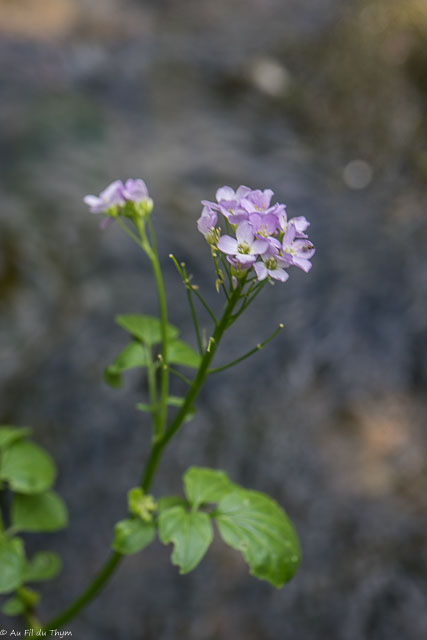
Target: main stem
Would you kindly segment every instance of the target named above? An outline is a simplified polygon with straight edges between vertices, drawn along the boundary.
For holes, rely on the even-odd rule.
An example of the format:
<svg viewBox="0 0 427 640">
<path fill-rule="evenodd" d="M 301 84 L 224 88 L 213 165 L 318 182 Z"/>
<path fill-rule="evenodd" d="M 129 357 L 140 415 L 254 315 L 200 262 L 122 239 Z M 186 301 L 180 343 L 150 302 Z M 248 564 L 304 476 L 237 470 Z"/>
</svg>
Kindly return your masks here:
<svg viewBox="0 0 427 640">
<path fill-rule="evenodd" d="M 239 300 L 243 284 L 239 284 L 230 296 L 221 319 L 216 326 L 211 339 L 202 359 L 196 375 L 188 391 L 182 406 L 167 430 L 160 438 L 154 441 L 141 481 L 142 488 L 147 492 L 151 485 L 159 462 L 166 445 L 179 429 L 193 404 L 208 374 L 208 370 L 221 338 L 229 323 L 235 306 Z M 70 620 L 94 598 L 100 591 L 116 569 L 123 557 L 119 552 L 113 552 L 86 590 L 66 609 L 43 627 L 43 630 L 58 629 Z M 164 298 L 164 287 L 158 287 L 160 301 L 160 290 L 163 294 L 163 302 L 159 302 L 165 319 L 165 328 L 167 332 L 166 306 Z M 160 279 L 161 274 L 159 267 Z"/>
</svg>

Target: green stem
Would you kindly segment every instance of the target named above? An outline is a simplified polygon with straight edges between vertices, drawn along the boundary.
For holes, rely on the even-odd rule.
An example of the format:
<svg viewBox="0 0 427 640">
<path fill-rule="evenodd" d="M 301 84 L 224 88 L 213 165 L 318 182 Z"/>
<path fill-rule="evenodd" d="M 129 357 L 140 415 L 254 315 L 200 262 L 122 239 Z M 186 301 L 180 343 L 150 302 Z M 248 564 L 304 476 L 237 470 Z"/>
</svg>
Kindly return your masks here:
<svg viewBox="0 0 427 640">
<path fill-rule="evenodd" d="M 48 622 L 43 628 L 44 632 L 50 629 L 58 629 L 71 619 L 97 595 L 120 562 L 123 556 L 117 552 L 113 552 L 88 588 L 66 609 L 55 618 Z"/>
<path fill-rule="evenodd" d="M 214 356 L 222 335 L 228 326 L 234 308 L 240 297 L 243 283 L 240 283 L 233 292 L 227 304 L 222 317 L 216 326 L 207 348 L 202 359 L 197 372 L 187 393 L 183 404 L 169 427 L 160 440 L 155 443 L 151 451 L 141 482 L 141 487 L 146 492 L 151 485 L 151 483 L 164 448 L 181 426 L 189 410 L 194 404 L 196 398 L 199 393 L 204 381 L 208 374 L 209 366 Z"/>
<path fill-rule="evenodd" d="M 156 241 L 154 231 L 149 217 L 147 223 L 150 235 L 151 247 L 147 239 L 143 223 L 139 218 L 136 223 L 141 239 L 140 245 L 147 255 L 151 263 L 154 275 L 157 290 L 160 314 L 162 346 L 161 348 L 162 362 L 160 369 L 160 393 L 158 410 L 155 415 L 155 439 L 159 439 L 163 433 L 167 416 L 167 401 L 169 385 L 169 373 L 166 365 L 168 358 L 167 306 L 163 278 L 158 257 Z"/>
<path fill-rule="evenodd" d="M 173 368 L 169 366 L 168 366 L 170 373 L 171 373 L 180 379 L 188 385 L 191 386 L 192 382 L 192 380 L 191 380 L 185 376 L 180 372 Z"/>
<path fill-rule="evenodd" d="M 189 290 L 197 297 L 208 313 L 216 326 L 217 320 L 215 315 L 201 295 L 197 290 L 197 288 L 191 284 L 186 272 L 185 268 L 185 264 L 183 261 L 180 266 L 173 254 L 169 254 L 169 257 L 173 260 L 174 264 L 178 271 L 187 290 Z"/>
<path fill-rule="evenodd" d="M 163 279 L 157 255 L 156 253 L 151 260 L 157 287 L 160 311 L 161 328 L 162 346 L 161 350 L 162 362 L 160 369 L 160 392 L 158 418 L 158 431 L 155 435 L 160 438 L 163 432 L 167 416 L 167 401 L 169 385 L 169 373 L 167 368 L 168 356 L 167 310 L 166 300 Z"/>
<path fill-rule="evenodd" d="M 209 366 L 214 356 L 220 340 L 230 321 L 234 308 L 240 297 L 245 282 L 241 282 L 234 290 L 229 299 L 221 319 L 216 325 L 208 347 L 205 352 L 196 375 L 192 382 L 182 406 L 169 427 L 162 437 L 153 443 L 150 455 L 147 461 L 141 483 L 142 488 L 147 492 L 150 487 L 158 464 L 164 449 L 169 441 L 181 426 L 196 398 L 208 373 Z M 58 629 L 70 620 L 98 594 L 118 566 L 123 556 L 119 553 L 113 552 L 86 590 L 66 609 L 44 626 L 43 631 L 54 628 Z M 161 292 L 160 299 L 164 298 L 164 287 L 158 287 Z M 164 303 L 163 310 L 164 318 L 166 318 L 166 306 Z"/>
<path fill-rule="evenodd" d="M 203 349 L 200 331 L 196 312 L 195 307 L 193 301 L 193 297 L 194 291 L 192 287 L 189 283 L 189 279 L 184 265 L 183 269 L 184 281 L 187 297 L 190 308 L 192 318 L 197 340 L 200 355 L 201 353 L 202 355 Z"/>
<path fill-rule="evenodd" d="M 220 372 L 232 367 L 238 364 L 252 355 L 261 349 L 269 342 L 280 332 L 284 325 L 280 324 L 276 330 L 266 339 L 251 350 L 246 353 L 240 357 L 222 366 L 209 370 L 208 373 L 209 374 Z"/>
<path fill-rule="evenodd" d="M 224 276 L 218 265 L 218 260 L 215 251 L 212 251 L 212 257 L 217 275 L 218 276 L 217 285 L 217 290 L 219 294 L 219 289 L 218 285 L 219 283 L 223 290 L 227 300 L 229 300 L 229 296 L 230 297 L 224 282 Z M 228 274 L 228 269 L 227 272 Z"/>
<path fill-rule="evenodd" d="M 116 218 L 116 220 L 119 225 L 125 233 L 129 236 L 141 247 L 141 241 L 139 237 L 135 234 L 129 228 L 120 218 Z"/>
<path fill-rule="evenodd" d="M 147 361 L 147 370 L 148 390 L 149 394 L 150 404 L 153 409 L 153 414 L 155 431 L 155 435 L 157 435 L 156 429 L 157 427 L 157 416 L 158 410 L 157 399 L 156 376 L 155 366 L 152 359 L 152 354 L 151 350 L 147 345 L 143 345 L 145 350 Z"/>
<path fill-rule="evenodd" d="M 245 299 L 240 307 L 236 313 L 232 316 L 230 324 L 234 323 L 238 318 L 257 296 L 265 285 L 268 280 L 264 280 L 254 286 L 252 282 L 250 286 L 245 295 Z M 251 292 L 253 292 L 251 296 Z"/>
</svg>

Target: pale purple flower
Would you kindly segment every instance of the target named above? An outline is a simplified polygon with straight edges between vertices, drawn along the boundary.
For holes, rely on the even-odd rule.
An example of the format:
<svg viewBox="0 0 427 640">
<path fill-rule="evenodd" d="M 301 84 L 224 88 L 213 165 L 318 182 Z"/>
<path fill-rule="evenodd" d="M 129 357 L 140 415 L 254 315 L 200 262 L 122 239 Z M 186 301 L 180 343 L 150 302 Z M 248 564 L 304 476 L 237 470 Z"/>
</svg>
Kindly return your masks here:
<svg viewBox="0 0 427 640">
<path fill-rule="evenodd" d="M 305 231 L 310 226 L 310 222 L 303 216 L 295 217 L 287 221 L 286 213 L 279 218 L 280 228 L 284 231 L 286 231 L 288 224 L 292 224 L 295 228 L 296 232 L 296 237 L 303 238 L 307 238 Z"/>
<path fill-rule="evenodd" d="M 231 187 L 227 186 L 222 187 L 217 190 L 216 195 L 217 202 L 216 203 L 208 201 L 202 201 L 202 204 L 210 207 L 221 213 L 225 218 L 229 219 L 233 224 L 237 224 L 243 220 L 248 218 L 246 211 L 241 209 L 241 200 L 251 191 L 248 187 L 241 185 L 235 192 Z M 237 216 L 239 212 L 245 215 L 232 220 L 230 216 Z"/>
<path fill-rule="evenodd" d="M 256 235 L 268 238 L 268 237 L 273 235 L 279 227 L 279 223 L 278 219 L 274 213 L 263 214 L 257 213 L 250 213 L 249 216 L 249 221 L 255 231 Z"/>
<path fill-rule="evenodd" d="M 228 263 L 232 266 L 231 274 L 238 278 L 253 267 L 259 282 L 267 278 L 285 282 L 288 278 L 287 268 L 294 265 L 308 272 L 311 267 L 310 259 L 314 253 L 314 246 L 309 242 L 305 232 L 310 224 L 303 215 L 287 220 L 286 205 L 272 202 L 273 191 L 269 189 L 261 190 L 252 190 L 242 184 L 237 190 L 225 185 L 216 191 L 216 202 L 202 201 L 204 208 L 198 222 L 198 228 L 210 243 L 226 254 Z M 229 235 L 220 236 L 220 229 L 217 225 L 219 214 L 222 214 L 226 220 L 227 229 L 235 231 L 236 237 Z"/>
<path fill-rule="evenodd" d="M 242 207 L 246 209 L 249 212 L 266 212 L 270 206 L 271 199 L 274 194 L 274 192 L 270 189 L 263 190 L 265 191 L 257 190 L 249 191 L 243 198 L 241 202 Z"/>
<path fill-rule="evenodd" d="M 147 187 L 145 183 L 142 179 L 128 179 L 122 188 L 122 193 L 124 197 L 127 201 L 140 202 L 148 200 L 149 196 Z"/>
<path fill-rule="evenodd" d="M 295 227 L 297 233 L 297 237 L 300 237 L 299 234 L 303 234 L 303 237 L 307 237 L 304 233 L 309 226 L 310 226 L 310 222 L 303 216 L 298 216 L 300 217 L 295 217 L 290 220 L 289 223 L 292 223 Z"/>
<path fill-rule="evenodd" d="M 222 187 L 217 190 L 216 194 L 216 198 L 218 203 L 224 202 L 224 203 L 232 201 L 239 201 L 247 195 L 251 191 L 248 187 L 241 185 L 235 192 L 231 187 L 227 186 Z"/>
<path fill-rule="evenodd" d="M 84 201 L 90 208 L 91 213 L 104 213 L 107 215 L 116 215 L 118 207 L 124 207 L 127 202 L 132 202 L 136 205 L 143 204 L 143 209 L 147 212 L 151 211 L 152 205 L 145 182 L 141 179 L 128 179 L 125 184 L 120 180 L 116 180 L 106 187 L 98 196 L 92 195 L 85 196 Z"/>
<path fill-rule="evenodd" d="M 234 258 L 242 265 L 252 265 L 256 260 L 257 256 L 263 254 L 268 248 L 268 242 L 264 239 L 256 238 L 252 225 L 246 221 L 238 225 L 236 231 L 236 238 L 226 235 L 220 237 L 217 245 L 219 250 Z"/>
<path fill-rule="evenodd" d="M 218 217 L 216 211 L 212 210 L 212 208 L 206 205 L 203 208 L 202 213 L 200 217 L 197 222 L 198 229 L 207 239 L 211 235 L 214 229 L 217 222 Z"/>
<path fill-rule="evenodd" d="M 289 278 L 289 274 L 285 270 L 289 265 L 285 259 L 279 256 L 277 249 L 269 248 L 261 257 L 263 261 L 259 261 L 254 264 L 254 268 L 257 275 L 258 280 L 261 281 L 265 279 L 269 276 L 274 279 L 284 282 Z"/>
<path fill-rule="evenodd" d="M 282 248 L 283 258 L 287 261 L 288 265 L 296 266 L 306 272 L 310 270 L 312 266 L 310 259 L 315 253 L 314 245 L 307 239 L 302 239 L 297 237 L 297 231 L 293 223 L 288 225 L 282 240 Z"/>
<path fill-rule="evenodd" d="M 109 209 L 116 206 L 121 206 L 125 204 L 125 199 L 123 193 L 123 185 L 120 180 L 116 180 L 106 187 L 98 196 L 92 195 L 88 195 L 84 197 L 84 201 L 89 207 L 91 213 L 100 213 L 105 212 Z"/>
</svg>

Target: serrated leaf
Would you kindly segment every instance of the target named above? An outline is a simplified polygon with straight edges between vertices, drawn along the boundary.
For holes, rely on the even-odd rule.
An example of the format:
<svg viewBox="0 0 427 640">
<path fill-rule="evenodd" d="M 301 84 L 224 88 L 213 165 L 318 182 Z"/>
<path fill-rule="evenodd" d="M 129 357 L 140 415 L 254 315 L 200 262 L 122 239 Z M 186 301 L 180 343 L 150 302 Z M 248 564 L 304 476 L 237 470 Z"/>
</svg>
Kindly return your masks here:
<svg viewBox="0 0 427 640">
<path fill-rule="evenodd" d="M 120 387 L 122 383 L 121 376 L 122 372 L 134 368 L 145 367 L 148 363 L 148 359 L 147 354 L 144 348 L 140 343 L 133 341 L 126 346 L 115 359 L 106 369 L 104 373 L 104 378 L 109 385 L 115 387 Z"/>
<path fill-rule="evenodd" d="M 171 557 L 172 563 L 180 567 L 180 573 L 184 574 L 189 572 L 197 566 L 205 554 L 213 538 L 213 531 L 209 516 L 205 513 L 195 511 L 189 512 L 180 506 L 176 506 L 161 513 L 159 517 L 159 537 L 164 544 L 173 543 L 174 547 Z"/>
<path fill-rule="evenodd" d="M 0 449 L 5 448 L 14 442 L 20 440 L 25 437 L 31 434 L 32 429 L 25 427 L 17 427 L 6 425 L 2 425 L 0 428 Z"/>
<path fill-rule="evenodd" d="M 161 334 L 161 324 L 159 319 L 148 315 L 136 314 L 131 314 L 127 315 L 120 315 L 116 317 L 116 323 L 132 335 L 133 337 L 149 346 L 161 343 L 162 339 Z M 167 325 L 167 335 L 169 340 L 171 340 L 177 336 L 179 332 L 177 328 L 170 324 Z"/>
<path fill-rule="evenodd" d="M 25 612 L 26 608 L 25 604 L 17 597 L 12 597 L 4 602 L 1 608 L 2 613 L 8 616 L 16 616 L 20 615 Z"/>
<path fill-rule="evenodd" d="M 274 500 L 259 492 L 239 489 L 223 497 L 219 504 L 216 519 L 221 537 L 229 546 L 241 551 L 250 568 L 250 573 L 258 578 L 266 580 L 276 587 L 281 587 L 292 578 L 300 561 L 300 549 L 298 539 L 292 525 L 284 512 Z"/>
<path fill-rule="evenodd" d="M 145 522 L 138 518 L 133 519 L 127 519 L 117 522 L 114 529 L 114 537 L 112 547 L 114 550 L 122 554 L 128 555 L 136 553 L 151 543 L 155 536 L 155 528 L 152 522 Z"/>
<path fill-rule="evenodd" d="M 180 496 L 165 496 L 157 500 L 157 511 L 159 515 L 163 512 L 176 506 L 188 507 L 188 504 L 186 500 Z"/>
<path fill-rule="evenodd" d="M 68 521 L 67 510 L 64 503 L 58 494 L 52 491 L 46 491 L 45 493 L 32 495 L 16 494 L 13 497 L 11 507 L 11 523 L 13 528 L 18 530 L 30 532 L 49 532 L 59 530 L 66 526 Z"/>
<path fill-rule="evenodd" d="M 0 594 L 10 593 L 19 587 L 22 583 L 26 566 L 25 556 L 22 551 L 22 544 L 17 543 L 13 540 L 2 540 L 0 543 Z"/>
<path fill-rule="evenodd" d="M 38 582 L 52 579 L 61 571 L 62 565 L 61 559 L 56 553 L 47 551 L 46 553 L 42 551 L 35 554 L 27 564 L 27 567 L 24 578 L 24 582 Z"/>
<path fill-rule="evenodd" d="M 198 369 L 200 363 L 201 357 L 192 347 L 183 341 L 179 340 L 173 340 L 168 345 L 168 351 L 167 358 L 169 363 L 176 364 Z"/>
<path fill-rule="evenodd" d="M 0 475 L 1 479 L 7 481 L 12 489 L 18 492 L 31 494 L 42 492 L 51 487 L 56 477 L 56 467 L 50 455 L 43 449 L 34 443 L 23 440 L 15 442 L 4 451 L 1 458 Z"/>
<path fill-rule="evenodd" d="M 211 503 L 220 501 L 225 496 L 237 488 L 229 479 L 227 475 L 222 471 L 213 470 L 208 468 L 196 467 L 189 467 L 183 477 L 185 493 L 189 501 L 195 508 L 204 503 Z"/>
</svg>

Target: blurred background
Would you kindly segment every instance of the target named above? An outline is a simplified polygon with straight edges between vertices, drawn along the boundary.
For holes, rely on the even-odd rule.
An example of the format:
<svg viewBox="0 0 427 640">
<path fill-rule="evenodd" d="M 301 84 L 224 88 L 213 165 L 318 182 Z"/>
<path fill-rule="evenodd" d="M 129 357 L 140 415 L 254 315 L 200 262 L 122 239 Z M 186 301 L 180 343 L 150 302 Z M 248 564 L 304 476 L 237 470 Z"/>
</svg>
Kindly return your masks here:
<svg viewBox="0 0 427 640">
<path fill-rule="evenodd" d="M 79 640 L 138 638 L 146 640 L 424 640 L 427 636 L 427 468 L 426 457 L 427 310 L 426 211 L 427 189 L 427 5 L 425 0 L 198 0 L 0 0 L 0 380 L 0 422 L 34 426 L 36 438 L 55 456 L 60 468 L 58 488 L 69 504 L 71 527 L 60 534 L 28 537 L 27 546 L 59 550 L 65 563 L 62 575 L 45 588 L 41 614 L 45 619 L 70 602 L 107 557 L 113 523 L 126 514 L 125 490 L 136 484 L 148 446 L 148 426 L 133 407 L 141 397 L 141 377 L 129 374 L 121 391 L 110 390 L 102 380 L 103 369 L 126 343 L 126 335 L 112 322 L 115 313 L 156 312 L 156 300 L 147 261 L 114 224 L 103 232 L 81 202 L 85 193 L 97 193 L 114 178 L 144 177 L 155 202 L 154 218 L 167 280 L 171 321 L 195 344 L 183 291 L 167 256 L 171 251 L 186 264 L 212 305 L 220 306 L 208 249 L 195 226 L 201 199 L 213 199 L 218 185 L 272 188 L 291 216 L 304 215 L 312 221 L 310 237 L 318 249 L 310 275 L 294 269 L 287 285 L 269 286 L 225 342 L 217 364 L 252 347 L 283 321 L 286 329 L 264 350 L 238 368 L 211 378 L 199 399 L 197 414 L 169 447 L 152 491 L 157 495 L 179 491 L 181 474 L 190 463 L 225 469 L 234 481 L 273 495 L 287 510 L 301 536 L 305 559 L 295 579 L 280 592 L 250 577 L 239 555 L 217 540 L 197 570 L 182 578 L 169 562 L 170 551 L 158 543 L 124 563 L 101 597 L 68 626 Z"/>
</svg>

